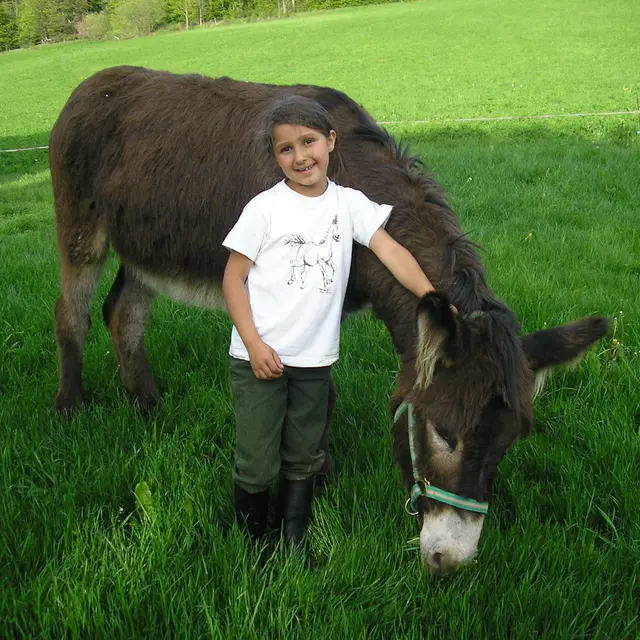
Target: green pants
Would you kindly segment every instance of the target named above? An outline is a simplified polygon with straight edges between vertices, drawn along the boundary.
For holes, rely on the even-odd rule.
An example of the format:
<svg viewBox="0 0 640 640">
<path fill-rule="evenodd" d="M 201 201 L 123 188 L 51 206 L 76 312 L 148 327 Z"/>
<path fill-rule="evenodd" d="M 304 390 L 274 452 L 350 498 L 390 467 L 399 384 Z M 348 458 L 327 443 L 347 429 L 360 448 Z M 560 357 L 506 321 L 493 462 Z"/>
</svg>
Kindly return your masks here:
<svg viewBox="0 0 640 640">
<path fill-rule="evenodd" d="M 292 481 L 306 479 L 321 469 L 325 455 L 319 445 L 326 424 L 331 381 L 331 367 L 305 368 L 285 366 L 283 376 L 273 380 L 259 380 L 254 375 L 249 362 L 231 357 L 230 362 L 230 375 L 236 419 L 236 436 L 234 481 L 247 491 L 253 493 L 266 489 L 275 481 L 280 473 Z"/>
</svg>

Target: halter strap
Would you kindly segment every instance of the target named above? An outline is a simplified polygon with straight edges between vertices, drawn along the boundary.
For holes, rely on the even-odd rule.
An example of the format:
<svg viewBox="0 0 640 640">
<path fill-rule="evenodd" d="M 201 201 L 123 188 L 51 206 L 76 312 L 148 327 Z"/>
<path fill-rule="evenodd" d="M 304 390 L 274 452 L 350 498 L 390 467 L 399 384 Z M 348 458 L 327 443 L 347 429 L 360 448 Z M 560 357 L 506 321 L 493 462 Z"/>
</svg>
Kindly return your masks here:
<svg viewBox="0 0 640 640">
<path fill-rule="evenodd" d="M 416 464 L 416 423 L 411 402 L 403 401 L 395 412 L 394 419 L 394 425 L 406 411 L 408 415 L 408 436 L 414 483 L 411 489 L 410 495 L 404 507 L 410 515 L 417 515 L 416 503 L 422 496 L 462 509 L 484 514 L 488 513 L 488 503 L 467 498 L 445 491 L 434 486 L 425 478 L 420 478 Z"/>
</svg>

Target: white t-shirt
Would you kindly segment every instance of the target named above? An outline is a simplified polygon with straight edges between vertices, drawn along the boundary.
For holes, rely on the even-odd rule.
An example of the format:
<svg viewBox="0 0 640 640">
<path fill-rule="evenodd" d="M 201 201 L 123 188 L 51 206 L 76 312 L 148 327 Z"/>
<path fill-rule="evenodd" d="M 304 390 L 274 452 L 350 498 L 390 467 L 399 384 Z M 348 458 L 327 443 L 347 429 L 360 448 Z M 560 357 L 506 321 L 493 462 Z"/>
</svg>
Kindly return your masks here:
<svg viewBox="0 0 640 640">
<path fill-rule="evenodd" d="M 300 367 L 328 366 L 338 359 L 341 312 L 349 276 L 353 239 L 367 247 L 372 236 L 388 219 L 393 206 L 375 204 L 359 191 L 337 185 L 329 180 L 327 190 L 319 197 L 304 196 L 289 188 L 283 180 L 270 189 L 259 194 L 246 205 L 238 221 L 223 242 L 223 246 L 246 256 L 254 262 L 249 271 L 246 286 L 254 322 L 261 339 L 274 349 L 284 365 Z M 234 325 L 229 355 L 249 361 L 247 351 Z"/>
</svg>

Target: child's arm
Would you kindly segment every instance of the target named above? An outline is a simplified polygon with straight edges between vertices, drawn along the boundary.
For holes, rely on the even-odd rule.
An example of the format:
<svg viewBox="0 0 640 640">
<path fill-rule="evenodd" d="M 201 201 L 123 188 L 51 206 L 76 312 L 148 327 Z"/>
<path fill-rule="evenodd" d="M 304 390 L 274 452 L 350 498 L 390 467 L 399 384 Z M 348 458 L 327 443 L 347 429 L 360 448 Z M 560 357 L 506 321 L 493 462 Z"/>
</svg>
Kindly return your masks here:
<svg viewBox="0 0 640 640">
<path fill-rule="evenodd" d="M 369 242 L 369 247 L 380 260 L 391 272 L 399 282 L 419 298 L 435 290 L 432 284 L 412 255 L 408 250 L 397 242 L 381 227 L 374 233 Z"/>
<path fill-rule="evenodd" d="M 244 285 L 253 261 L 239 252 L 232 251 L 225 269 L 222 288 L 228 312 L 249 354 L 250 364 L 256 377 L 265 380 L 276 378 L 282 376 L 283 366 L 277 353 L 260 338 L 254 323 L 248 298 Z"/>
</svg>

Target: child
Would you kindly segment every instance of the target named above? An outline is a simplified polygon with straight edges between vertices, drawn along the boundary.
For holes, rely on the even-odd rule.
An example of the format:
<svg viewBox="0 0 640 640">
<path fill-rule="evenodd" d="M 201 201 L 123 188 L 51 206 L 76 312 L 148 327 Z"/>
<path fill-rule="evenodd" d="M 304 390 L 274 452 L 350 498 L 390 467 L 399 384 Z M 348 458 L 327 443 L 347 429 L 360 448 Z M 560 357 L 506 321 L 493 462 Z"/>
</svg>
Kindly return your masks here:
<svg viewBox="0 0 640 640">
<path fill-rule="evenodd" d="M 236 418 L 235 482 L 234 495 L 237 522 L 256 540 L 265 535 L 270 485 L 281 475 L 279 511 L 283 520 L 284 542 L 297 544 L 302 538 L 309 522 L 315 473 L 323 466 L 324 454 L 319 445 L 325 426 L 329 397 L 331 364 L 338 359 L 341 311 L 348 280 L 353 239 L 370 249 L 404 286 L 420 298 L 434 288 L 410 253 L 390 237 L 383 228 L 393 207 L 374 203 L 359 191 L 339 186 L 326 178 L 329 161 L 337 140 L 330 114 L 318 103 L 305 97 L 290 96 L 274 104 L 266 119 L 266 146 L 285 176 L 282 181 L 251 200 L 222 244 L 231 251 L 223 279 L 224 298 L 234 325 L 230 350 L 230 373 Z"/>
</svg>

